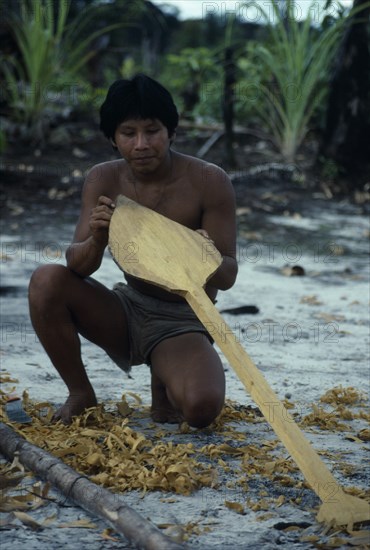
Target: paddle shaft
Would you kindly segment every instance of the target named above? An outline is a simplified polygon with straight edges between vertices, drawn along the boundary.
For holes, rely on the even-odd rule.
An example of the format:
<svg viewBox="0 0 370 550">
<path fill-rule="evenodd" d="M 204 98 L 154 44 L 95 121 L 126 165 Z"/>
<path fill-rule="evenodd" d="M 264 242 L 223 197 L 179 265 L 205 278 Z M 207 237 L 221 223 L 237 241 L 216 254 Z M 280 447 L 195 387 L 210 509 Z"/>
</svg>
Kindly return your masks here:
<svg viewBox="0 0 370 550">
<path fill-rule="evenodd" d="M 185 298 L 197 316 L 220 348 L 253 399 L 302 472 L 309 484 L 323 502 L 341 499 L 347 497 L 331 473 L 307 440 L 284 405 L 279 399 L 243 348 L 237 340 L 236 336 L 208 297 L 203 289 L 194 289 L 183 294 Z"/>
</svg>

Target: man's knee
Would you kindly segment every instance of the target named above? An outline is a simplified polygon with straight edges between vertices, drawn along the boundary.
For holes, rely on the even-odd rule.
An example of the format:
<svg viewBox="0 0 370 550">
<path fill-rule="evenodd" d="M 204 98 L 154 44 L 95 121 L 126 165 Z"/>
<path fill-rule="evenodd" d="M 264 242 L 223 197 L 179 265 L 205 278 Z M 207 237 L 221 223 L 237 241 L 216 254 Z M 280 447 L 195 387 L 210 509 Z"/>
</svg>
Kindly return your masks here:
<svg viewBox="0 0 370 550">
<path fill-rule="evenodd" d="M 47 265 L 43 265 L 37 268 L 32 274 L 29 285 L 29 299 L 31 304 L 38 303 L 44 299 L 48 303 L 53 295 L 59 293 L 65 284 L 67 272 L 70 271 L 65 266 L 52 264 Z"/>
<path fill-rule="evenodd" d="M 224 402 L 224 393 L 220 391 L 215 390 L 211 391 L 197 392 L 189 396 L 185 403 L 183 412 L 184 418 L 191 427 L 203 428 L 211 424 L 221 412 Z"/>
</svg>

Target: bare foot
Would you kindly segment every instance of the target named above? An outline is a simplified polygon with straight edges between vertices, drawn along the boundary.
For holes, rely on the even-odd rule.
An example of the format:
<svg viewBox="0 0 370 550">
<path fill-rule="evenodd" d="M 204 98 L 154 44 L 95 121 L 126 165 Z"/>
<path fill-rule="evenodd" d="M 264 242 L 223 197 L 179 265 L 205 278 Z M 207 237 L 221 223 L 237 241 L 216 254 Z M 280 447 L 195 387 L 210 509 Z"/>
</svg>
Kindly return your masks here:
<svg viewBox="0 0 370 550">
<path fill-rule="evenodd" d="M 154 422 L 161 423 L 180 423 L 184 420 L 182 415 L 171 406 L 169 408 L 159 407 L 157 408 L 152 405 L 151 410 L 151 417 Z"/>
<path fill-rule="evenodd" d="M 81 414 L 84 410 L 97 405 L 96 397 L 94 393 L 90 393 L 86 394 L 72 394 L 68 397 L 66 401 L 54 414 L 52 420 L 54 422 L 61 420 L 65 424 L 71 424 L 73 417 Z"/>
<path fill-rule="evenodd" d="M 152 374 L 152 385 L 151 383 L 152 396 L 151 417 L 153 421 L 160 423 L 179 423 L 183 421 L 183 417 L 181 413 L 173 407 L 167 396 L 166 388 L 155 375 Z"/>
</svg>

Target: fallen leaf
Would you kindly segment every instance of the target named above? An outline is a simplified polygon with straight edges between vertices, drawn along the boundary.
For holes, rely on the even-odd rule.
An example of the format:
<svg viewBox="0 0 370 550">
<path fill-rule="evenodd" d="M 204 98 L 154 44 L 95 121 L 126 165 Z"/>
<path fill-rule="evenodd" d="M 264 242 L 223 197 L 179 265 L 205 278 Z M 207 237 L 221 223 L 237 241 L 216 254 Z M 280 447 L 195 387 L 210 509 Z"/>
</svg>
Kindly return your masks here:
<svg viewBox="0 0 370 550">
<path fill-rule="evenodd" d="M 93 529 L 97 527 L 97 525 L 86 519 L 79 519 L 81 520 L 77 520 L 70 522 L 57 525 L 58 528 L 84 528 Z"/>
<path fill-rule="evenodd" d="M 100 534 L 101 537 L 106 540 L 110 540 L 114 542 L 119 542 L 119 539 L 112 536 L 111 537 L 111 533 L 114 533 L 113 529 L 107 528 Z"/>
<path fill-rule="evenodd" d="M 301 542 L 317 542 L 321 539 L 316 535 L 303 535 L 300 539 Z"/>
<path fill-rule="evenodd" d="M 318 299 L 316 295 L 312 295 L 308 296 L 304 296 L 301 298 L 300 303 L 305 304 L 313 305 L 316 306 L 321 305 L 324 303 L 319 300 Z"/>
<path fill-rule="evenodd" d="M 358 443 L 361 443 L 362 445 L 363 442 L 360 438 L 352 435 L 348 435 L 344 437 L 346 438 L 344 439 Z"/>
<path fill-rule="evenodd" d="M 364 401 L 365 397 L 362 392 L 359 391 L 352 387 L 345 387 L 339 386 L 331 389 L 327 391 L 324 395 L 320 397 L 320 401 L 325 403 L 332 404 L 355 404 Z"/>
<path fill-rule="evenodd" d="M 352 534 L 352 537 L 347 540 L 347 544 L 351 545 L 352 546 L 357 546 L 368 547 L 370 544 L 370 531 L 368 530 L 363 530 L 359 531 L 348 531 L 351 536 Z"/>
<path fill-rule="evenodd" d="M 245 509 L 243 505 L 241 503 L 237 502 L 233 502 L 225 500 L 225 502 L 224 503 L 226 507 L 234 511 L 239 514 L 244 515 L 246 514 Z"/>
<path fill-rule="evenodd" d="M 33 518 L 33 517 L 26 513 L 21 511 L 14 511 L 13 513 L 15 517 L 21 521 L 25 526 L 29 527 L 33 530 L 36 531 L 41 530 L 45 527 L 44 526 Z"/>
<path fill-rule="evenodd" d="M 357 435 L 360 440 L 363 441 L 370 441 L 370 430 L 369 428 L 365 428 L 361 430 L 360 431 Z"/>
</svg>

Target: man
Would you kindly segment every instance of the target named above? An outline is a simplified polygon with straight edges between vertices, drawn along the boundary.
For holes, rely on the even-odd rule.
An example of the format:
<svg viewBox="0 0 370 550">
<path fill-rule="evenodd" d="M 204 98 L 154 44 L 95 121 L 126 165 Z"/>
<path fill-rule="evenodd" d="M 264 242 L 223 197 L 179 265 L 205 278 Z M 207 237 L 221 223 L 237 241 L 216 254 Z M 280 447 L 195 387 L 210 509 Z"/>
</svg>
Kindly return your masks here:
<svg viewBox="0 0 370 550">
<path fill-rule="evenodd" d="M 207 284 L 206 291 L 211 299 L 215 300 L 218 289 L 226 290 L 234 284 L 237 272 L 236 251 L 235 199 L 231 182 L 223 170 L 198 159 L 173 151 L 171 147 L 178 122 L 178 114 L 170 93 L 157 82 L 144 75 L 137 75 L 131 80 L 119 80 L 112 85 L 100 110 L 100 128 L 123 158 L 94 166 L 87 175 L 82 194 L 82 207 L 72 243 L 66 253 L 67 265 L 43 265 L 35 271 L 30 281 L 29 296 L 31 320 L 41 342 L 69 391 L 68 399 L 54 417 L 68 423 L 85 409 L 97 405 L 96 397 L 82 362 L 79 334 L 99 346 L 123 369 L 128 371 L 132 365 L 147 363 L 151 369 L 152 418 L 159 422 L 184 420 L 194 427 L 208 426 L 222 410 L 225 394 L 225 382 L 222 364 L 206 331 L 183 298 L 125 274 L 126 283 L 118 283 L 112 291 L 90 277 L 100 266 L 108 240 L 109 225 L 118 195 L 122 194 L 137 202 L 210 238 L 223 256 L 222 264 Z"/>
</svg>

